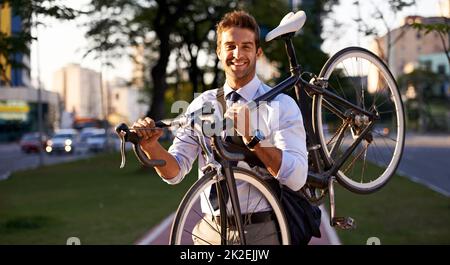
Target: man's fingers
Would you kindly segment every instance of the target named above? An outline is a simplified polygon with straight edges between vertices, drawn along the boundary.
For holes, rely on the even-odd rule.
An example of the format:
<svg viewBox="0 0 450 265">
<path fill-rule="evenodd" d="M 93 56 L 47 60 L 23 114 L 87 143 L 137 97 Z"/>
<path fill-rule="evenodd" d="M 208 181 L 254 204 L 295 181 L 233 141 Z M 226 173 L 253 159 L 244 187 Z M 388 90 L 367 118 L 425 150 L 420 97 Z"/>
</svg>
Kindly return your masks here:
<svg viewBox="0 0 450 265">
<path fill-rule="evenodd" d="M 135 122 L 132 127 L 134 129 L 141 128 L 141 125 L 139 123 Z M 135 132 L 136 132 L 138 136 L 142 138 L 143 137 L 143 133 L 142 130 L 135 130 Z"/>
<path fill-rule="evenodd" d="M 144 117 L 146 118 L 144 120 L 148 123 L 150 127 L 148 128 L 152 128 L 155 127 L 155 123 L 154 120 L 148 117 Z"/>
</svg>

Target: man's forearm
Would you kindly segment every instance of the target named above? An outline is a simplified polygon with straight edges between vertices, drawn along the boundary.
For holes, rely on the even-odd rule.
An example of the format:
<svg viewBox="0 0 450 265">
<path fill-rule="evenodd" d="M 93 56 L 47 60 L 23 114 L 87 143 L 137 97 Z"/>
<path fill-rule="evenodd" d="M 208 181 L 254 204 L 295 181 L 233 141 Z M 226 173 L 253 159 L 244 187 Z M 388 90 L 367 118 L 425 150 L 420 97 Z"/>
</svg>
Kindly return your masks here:
<svg viewBox="0 0 450 265">
<path fill-rule="evenodd" d="M 282 151 L 279 149 L 275 147 L 262 147 L 260 142 L 254 148 L 254 152 L 258 158 L 262 161 L 271 175 L 276 176 L 277 176 L 281 166 L 282 158 Z"/>
<path fill-rule="evenodd" d="M 159 160 L 163 160 L 167 163 L 163 166 L 157 167 L 155 167 L 155 169 L 160 176 L 166 179 L 170 179 L 175 177 L 176 176 L 177 176 L 180 171 L 180 169 L 178 163 L 174 157 L 163 147 L 157 142 L 156 144 L 150 147 L 143 147 L 143 149 L 147 156 L 151 159 Z"/>
</svg>

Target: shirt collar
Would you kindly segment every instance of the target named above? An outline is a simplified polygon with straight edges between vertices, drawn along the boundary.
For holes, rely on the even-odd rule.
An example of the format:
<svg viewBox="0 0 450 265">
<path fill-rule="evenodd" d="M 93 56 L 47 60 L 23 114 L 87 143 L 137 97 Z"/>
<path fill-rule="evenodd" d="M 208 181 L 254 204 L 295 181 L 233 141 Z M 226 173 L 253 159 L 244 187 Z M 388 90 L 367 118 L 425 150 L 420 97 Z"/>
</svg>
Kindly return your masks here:
<svg viewBox="0 0 450 265">
<path fill-rule="evenodd" d="M 254 77 L 249 83 L 235 91 L 248 102 L 254 99 L 255 96 L 257 91 L 261 84 L 261 82 L 257 76 L 256 73 Z M 234 91 L 228 84 L 226 81 L 224 85 L 224 90 L 225 98 L 227 98 L 228 94 Z"/>
</svg>

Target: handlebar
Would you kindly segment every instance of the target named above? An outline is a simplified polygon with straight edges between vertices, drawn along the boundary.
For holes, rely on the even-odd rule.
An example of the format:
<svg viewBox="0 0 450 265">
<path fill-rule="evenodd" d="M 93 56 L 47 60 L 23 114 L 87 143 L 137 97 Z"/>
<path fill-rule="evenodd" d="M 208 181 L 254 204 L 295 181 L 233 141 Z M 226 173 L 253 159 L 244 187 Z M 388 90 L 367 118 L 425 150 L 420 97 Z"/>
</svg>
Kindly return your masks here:
<svg viewBox="0 0 450 265">
<path fill-rule="evenodd" d="M 122 159 L 120 168 L 124 168 L 126 160 L 125 155 L 125 142 L 131 142 L 133 145 L 133 149 L 138 159 L 143 165 L 148 167 L 163 166 L 167 163 L 163 160 L 157 160 L 149 159 L 140 146 L 139 141 L 140 143 L 140 138 L 136 132 L 130 131 L 129 127 L 123 123 L 118 125 L 115 130 L 121 139 L 121 155 Z M 166 125 L 165 123 L 159 122 L 157 127 L 162 127 Z"/>
<path fill-rule="evenodd" d="M 167 163 L 163 160 L 149 159 L 140 146 L 140 138 L 135 131 L 140 129 L 130 129 L 126 124 L 122 123 L 115 127 L 115 130 L 121 140 L 121 157 L 122 159 L 120 168 L 124 168 L 126 160 L 125 153 L 125 142 L 132 142 L 134 152 L 141 164 L 148 167 L 163 166 Z M 194 126 L 195 118 L 202 115 L 213 114 L 214 110 L 209 102 L 202 108 L 194 112 L 187 116 L 183 116 L 173 119 L 160 120 L 155 122 L 155 127 L 160 128 L 177 127 Z M 222 138 L 219 136 L 213 136 L 213 142 L 220 156 L 229 161 L 235 161 L 244 160 L 245 156 L 240 153 L 236 153 L 227 151 L 222 142 Z M 231 128 L 233 125 L 233 120 L 226 118 L 221 121 L 223 128 Z M 151 130 L 154 128 L 144 129 L 145 130 Z"/>
</svg>

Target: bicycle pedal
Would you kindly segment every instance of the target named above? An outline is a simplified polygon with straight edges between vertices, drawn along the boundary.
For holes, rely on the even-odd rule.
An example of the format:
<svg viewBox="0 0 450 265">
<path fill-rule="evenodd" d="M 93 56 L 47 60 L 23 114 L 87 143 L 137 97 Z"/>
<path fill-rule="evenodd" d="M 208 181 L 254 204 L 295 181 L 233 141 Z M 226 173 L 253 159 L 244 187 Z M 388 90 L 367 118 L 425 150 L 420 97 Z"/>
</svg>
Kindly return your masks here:
<svg viewBox="0 0 450 265">
<path fill-rule="evenodd" d="M 332 220 L 332 225 L 345 230 L 352 229 L 356 228 L 356 224 L 353 218 L 349 217 L 334 217 Z"/>
</svg>

